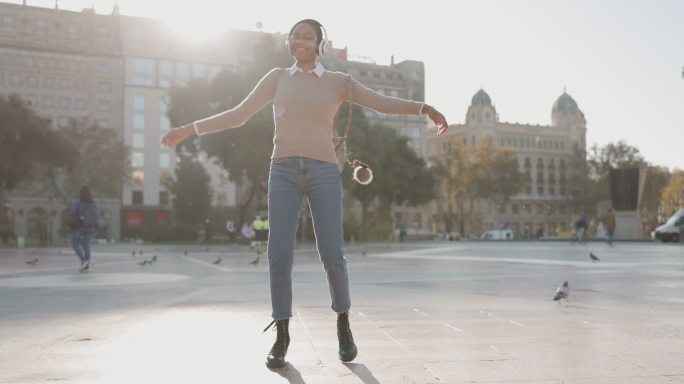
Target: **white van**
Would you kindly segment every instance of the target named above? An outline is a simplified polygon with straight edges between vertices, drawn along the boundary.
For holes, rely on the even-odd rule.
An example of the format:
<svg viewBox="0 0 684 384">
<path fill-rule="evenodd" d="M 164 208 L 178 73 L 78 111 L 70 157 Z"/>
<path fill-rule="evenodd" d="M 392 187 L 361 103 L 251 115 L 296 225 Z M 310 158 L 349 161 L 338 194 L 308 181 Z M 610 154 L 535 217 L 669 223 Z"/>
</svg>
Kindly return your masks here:
<svg viewBox="0 0 684 384">
<path fill-rule="evenodd" d="M 508 229 L 498 230 L 487 230 L 481 235 L 480 240 L 514 240 L 514 234 L 511 228 Z"/>
<path fill-rule="evenodd" d="M 679 225 L 684 225 L 684 208 L 680 208 L 669 218 L 665 224 L 659 226 L 655 229 L 653 237 L 658 240 L 665 242 L 671 241 L 672 242 L 679 242 Z"/>
</svg>

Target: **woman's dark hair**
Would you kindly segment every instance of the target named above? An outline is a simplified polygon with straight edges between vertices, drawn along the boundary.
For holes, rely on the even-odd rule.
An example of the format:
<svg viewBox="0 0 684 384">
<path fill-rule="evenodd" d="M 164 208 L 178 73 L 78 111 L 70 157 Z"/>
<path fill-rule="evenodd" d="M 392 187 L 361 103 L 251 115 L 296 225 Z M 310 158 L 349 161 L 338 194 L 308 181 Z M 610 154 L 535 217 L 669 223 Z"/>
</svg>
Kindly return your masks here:
<svg viewBox="0 0 684 384">
<path fill-rule="evenodd" d="M 88 186 L 82 186 L 80 190 L 79 197 L 79 201 L 83 203 L 93 203 L 94 201 L 92 197 L 91 192 Z"/>
<path fill-rule="evenodd" d="M 303 23 L 309 24 L 309 25 L 313 26 L 317 37 L 317 39 L 316 43 L 319 44 L 323 39 L 323 33 L 322 24 L 319 22 L 313 19 L 303 19 L 294 24 L 288 34 L 288 39 L 290 39 L 295 28 L 299 25 Z"/>
</svg>

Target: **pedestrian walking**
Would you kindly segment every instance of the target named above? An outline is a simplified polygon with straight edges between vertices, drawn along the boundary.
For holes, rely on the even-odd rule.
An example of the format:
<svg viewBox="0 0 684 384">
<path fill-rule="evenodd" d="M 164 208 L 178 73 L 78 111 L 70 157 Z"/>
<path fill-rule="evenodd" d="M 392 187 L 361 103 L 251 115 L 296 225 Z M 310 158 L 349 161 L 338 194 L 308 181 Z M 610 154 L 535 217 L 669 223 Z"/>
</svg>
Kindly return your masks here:
<svg viewBox="0 0 684 384">
<path fill-rule="evenodd" d="M 295 23 L 288 35 L 288 48 L 295 62 L 290 68 L 276 68 L 267 73 L 244 100 L 234 108 L 210 117 L 170 130 L 163 139 L 164 145 L 173 146 L 194 135 L 202 135 L 240 126 L 253 115 L 267 105 L 273 102 L 275 128 L 268 186 L 268 219 L 270 227 L 267 250 L 269 267 L 273 323 L 277 331 L 276 340 L 267 357 L 267 367 L 283 367 L 289 343 L 289 320 L 292 316 L 292 274 L 295 237 L 303 200 L 307 199 L 311 210 L 319 255 L 326 271 L 333 311 L 337 313 L 337 324 L 340 360 L 350 362 L 357 356 L 357 349 L 349 326 L 349 312 L 351 304 L 342 229 L 342 182 L 333 139 L 335 135 L 333 120 L 340 105 L 346 100 L 358 105 L 386 114 L 427 115 L 438 127 L 437 134 L 442 134 L 448 127 L 445 117 L 433 107 L 425 103 L 382 95 L 366 87 L 350 76 L 343 73 L 326 70 L 316 58 L 328 49 L 327 33 L 319 21 L 305 19 Z"/>
<path fill-rule="evenodd" d="M 71 230 L 71 244 L 73 249 L 81 262 L 79 270 L 81 272 L 89 271 L 91 260 L 91 251 L 90 247 L 92 238 L 96 232 L 98 227 L 98 209 L 92 197 L 91 192 L 88 186 L 82 186 L 80 189 L 79 198 L 74 201 L 70 210 L 69 226 Z"/>
<path fill-rule="evenodd" d="M 606 232 L 608 245 L 612 245 L 616 227 L 616 220 L 615 215 L 612 209 L 613 208 L 609 208 L 607 213 L 604 218 L 603 222 Z"/>
</svg>

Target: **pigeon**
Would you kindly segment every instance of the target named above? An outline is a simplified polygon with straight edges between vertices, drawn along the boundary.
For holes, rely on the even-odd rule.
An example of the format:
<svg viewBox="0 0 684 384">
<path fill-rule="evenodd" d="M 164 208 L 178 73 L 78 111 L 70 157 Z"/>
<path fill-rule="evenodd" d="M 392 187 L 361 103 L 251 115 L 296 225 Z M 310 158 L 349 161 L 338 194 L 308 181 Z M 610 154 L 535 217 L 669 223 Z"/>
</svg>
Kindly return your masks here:
<svg viewBox="0 0 684 384">
<path fill-rule="evenodd" d="M 156 262 L 157 260 L 157 256 L 158 255 L 154 254 L 151 260 L 151 262 Z"/>
<path fill-rule="evenodd" d="M 569 289 L 568 282 L 564 281 L 563 285 L 557 288 L 557 289 L 553 298 L 554 301 L 559 301 L 559 303 L 561 299 L 566 299 L 567 301 L 569 294 Z"/>
<path fill-rule="evenodd" d="M 188 253 L 188 251 L 186 250 L 184 250 L 184 256 L 187 257 Z"/>
<path fill-rule="evenodd" d="M 255 266 L 257 266 L 257 264 L 258 264 L 260 260 L 260 256 L 257 256 L 256 259 L 255 259 L 249 263 Z"/>
<path fill-rule="evenodd" d="M 214 265 L 220 264 L 222 260 L 221 256 L 219 256 L 216 260 L 211 263 L 214 264 L 216 264 Z"/>
<path fill-rule="evenodd" d="M 366 256 L 366 252 L 364 249 L 362 252 L 362 256 Z"/>
<path fill-rule="evenodd" d="M 262 252 L 261 249 L 256 249 L 256 252 L 259 256 Z"/>
<path fill-rule="evenodd" d="M 590 254 L 589 254 L 592 261 L 593 262 L 601 260 L 597 257 L 597 256 L 592 253 L 594 252 L 590 252 Z"/>
<path fill-rule="evenodd" d="M 152 263 L 148 260 L 146 259 L 142 261 L 137 263 L 138 265 L 143 266 L 148 265 L 146 264 L 150 264 Z"/>
<path fill-rule="evenodd" d="M 140 256 L 143 256 L 144 253 L 143 250 L 140 250 L 139 252 Z"/>
<path fill-rule="evenodd" d="M 210 250 L 209 246 L 206 246 L 205 249 L 206 252 L 209 252 Z"/>
<path fill-rule="evenodd" d="M 131 252 L 131 256 L 134 257 L 136 256 L 136 251 L 135 250 Z"/>
<path fill-rule="evenodd" d="M 37 258 L 34 259 L 29 261 L 26 261 L 26 265 L 27 264 L 34 266 L 35 266 L 35 264 L 40 260 Z"/>
</svg>

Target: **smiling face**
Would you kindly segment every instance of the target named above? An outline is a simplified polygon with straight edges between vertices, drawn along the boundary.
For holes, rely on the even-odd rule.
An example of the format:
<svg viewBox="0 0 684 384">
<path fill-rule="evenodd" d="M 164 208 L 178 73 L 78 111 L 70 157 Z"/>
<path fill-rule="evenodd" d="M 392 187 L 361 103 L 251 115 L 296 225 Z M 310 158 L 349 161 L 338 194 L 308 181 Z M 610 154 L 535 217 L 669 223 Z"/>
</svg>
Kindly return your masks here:
<svg viewBox="0 0 684 384">
<path fill-rule="evenodd" d="M 316 26 L 303 22 L 294 27 L 289 37 L 289 48 L 292 55 L 299 63 L 314 62 L 317 55 L 318 45 L 320 40 Z"/>
</svg>

